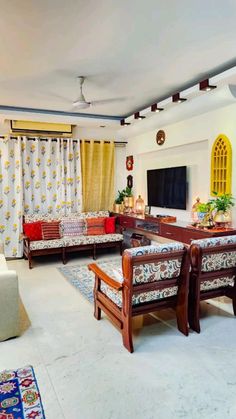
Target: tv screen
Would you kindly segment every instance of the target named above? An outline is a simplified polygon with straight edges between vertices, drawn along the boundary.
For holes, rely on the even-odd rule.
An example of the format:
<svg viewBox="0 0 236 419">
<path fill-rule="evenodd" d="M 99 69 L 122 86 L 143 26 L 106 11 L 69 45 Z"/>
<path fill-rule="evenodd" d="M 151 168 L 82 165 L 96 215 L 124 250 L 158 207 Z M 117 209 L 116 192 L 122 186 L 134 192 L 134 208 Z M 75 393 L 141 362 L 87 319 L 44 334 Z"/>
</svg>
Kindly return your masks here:
<svg viewBox="0 0 236 419">
<path fill-rule="evenodd" d="M 186 204 L 187 184 L 186 179 L 187 169 L 186 166 L 176 167 L 160 169 L 150 170 L 147 171 L 148 206 L 153 206 L 166 208 L 181 209 L 186 209 Z"/>
</svg>

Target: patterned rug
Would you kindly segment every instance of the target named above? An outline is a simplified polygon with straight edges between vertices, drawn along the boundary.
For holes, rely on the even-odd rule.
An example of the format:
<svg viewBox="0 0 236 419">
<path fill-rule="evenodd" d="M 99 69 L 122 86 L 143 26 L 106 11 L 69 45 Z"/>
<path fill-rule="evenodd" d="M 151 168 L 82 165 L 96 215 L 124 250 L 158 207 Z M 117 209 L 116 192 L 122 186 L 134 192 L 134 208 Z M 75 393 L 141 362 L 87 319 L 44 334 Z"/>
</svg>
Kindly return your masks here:
<svg viewBox="0 0 236 419">
<path fill-rule="evenodd" d="M 0 419 L 45 419 L 44 412 L 38 387 L 33 368 L 30 366 L 29 366 L 15 370 L 6 370 L 0 373 Z"/>
<path fill-rule="evenodd" d="M 94 281 L 95 277 L 94 273 L 88 270 L 88 264 L 91 263 L 96 263 L 101 269 L 105 269 L 107 273 L 108 272 L 114 269 L 121 272 L 121 258 L 122 257 L 118 256 L 109 260 L 101 261 L 100 260 L 95 262 L 91 261 L 88 263 L 79 265 L 65 267 L 61 267 L 57 268 L 62 274 L 74 287 L 78 289 L 81 293 L 89 302 L 93 304 L 93 293 Z"/>
</svg>

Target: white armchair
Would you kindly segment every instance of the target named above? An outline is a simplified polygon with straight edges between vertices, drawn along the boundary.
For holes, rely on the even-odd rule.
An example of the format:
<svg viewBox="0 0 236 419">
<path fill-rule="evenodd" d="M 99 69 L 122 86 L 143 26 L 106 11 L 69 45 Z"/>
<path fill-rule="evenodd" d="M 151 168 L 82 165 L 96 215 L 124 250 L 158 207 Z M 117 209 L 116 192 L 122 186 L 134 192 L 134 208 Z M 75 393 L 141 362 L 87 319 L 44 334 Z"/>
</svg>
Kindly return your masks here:
<svg viewBox="0 0 236 419">
<path fill-rule="evenodd" d="M 19 336 L 20 332 L 19 309 L 19 299 L 18 282 L 18 278 L 16 272 L 12 270 L 8 270 L 4 254 L 3 253 L 3 247 L 0 242 L 0 342 L 13 337 Z"/>
</svg>

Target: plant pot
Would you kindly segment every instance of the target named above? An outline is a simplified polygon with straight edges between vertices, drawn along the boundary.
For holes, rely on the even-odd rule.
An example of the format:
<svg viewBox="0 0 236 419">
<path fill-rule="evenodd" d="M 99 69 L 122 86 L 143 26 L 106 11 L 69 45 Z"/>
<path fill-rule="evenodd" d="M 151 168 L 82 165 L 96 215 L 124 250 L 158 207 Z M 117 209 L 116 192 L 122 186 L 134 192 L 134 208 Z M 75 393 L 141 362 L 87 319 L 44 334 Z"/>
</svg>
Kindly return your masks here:
<svg viewBox="0 0 236 419">
<path fill-rule="evenodd" d="M 120 213 L 120 210 L 121 204 L 117 204 L 115 203 L 113 207 L 114 212 L 116 213 Z"/>
<path fill-rule="evenodd" d="M 200 223 L 202 220 L 203 220 L 207 213 L 205 212 L 197 212 L 197 216 Z"/>
<path fill-rule="evenodd" d="M 128 204 L 129 208 L 133 208 L 134 206 L 134 198 L 135 197 L 132 196 L 128 197 Z"/>
<path fill-rule="evenodd" d="M 230 223 L 231 221 L 231 213 L 227 211 L 217 211 L 216 215 L 215 213 L 214 219 L 215 223 L 221 223 L 219 224 Z"/>
</svg>

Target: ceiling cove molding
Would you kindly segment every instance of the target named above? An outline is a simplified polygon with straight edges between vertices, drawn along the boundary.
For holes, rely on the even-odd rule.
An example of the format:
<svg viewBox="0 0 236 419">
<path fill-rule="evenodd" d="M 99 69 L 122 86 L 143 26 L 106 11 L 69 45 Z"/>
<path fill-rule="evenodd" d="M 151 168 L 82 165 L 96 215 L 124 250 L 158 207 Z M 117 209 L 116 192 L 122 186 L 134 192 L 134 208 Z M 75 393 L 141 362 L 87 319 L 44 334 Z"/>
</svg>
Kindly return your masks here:
<svg viewBox="0 0 236 419">
<path fill-rule="evenodd" d="M 201 96 L 195 96 L 193 91 L 192 99 L 177 105 L 172 106 L 168 105 L 168 112 L 152 113 L 150 117 L 146 118 L 142 121 L 140 121 L 135 124 L 121 127 L 117 133 L 117 138 L 121 139 L 134 137 L 152 130 L 162 128 L 168 125 L 196 116 L 212 111 L 212 110 L 227 106 L 236 102 L 236 85 L 225 85 L 220 88 L 212 90 L 206 94 L 202 94 Z M 125 120 L 129 121 L 130 117 Z"/>
<path fill-rule="evenodd" d="M 123 118 L 120 116 L 112 116 L 108 115 L 92 114 L 86 113 L 70 112 L 53 110 L 43 109 L 27 108 L 21 107 L 17 107 L 4 105 L 0 105 L 0 113 L 13 112 L 17 114 L 18 113 L 38 114 L 49 115 L 58 116 L 73 117 L 91 119 L 99 119 L 115 121 L 119 121 Z"/>
</svg>

